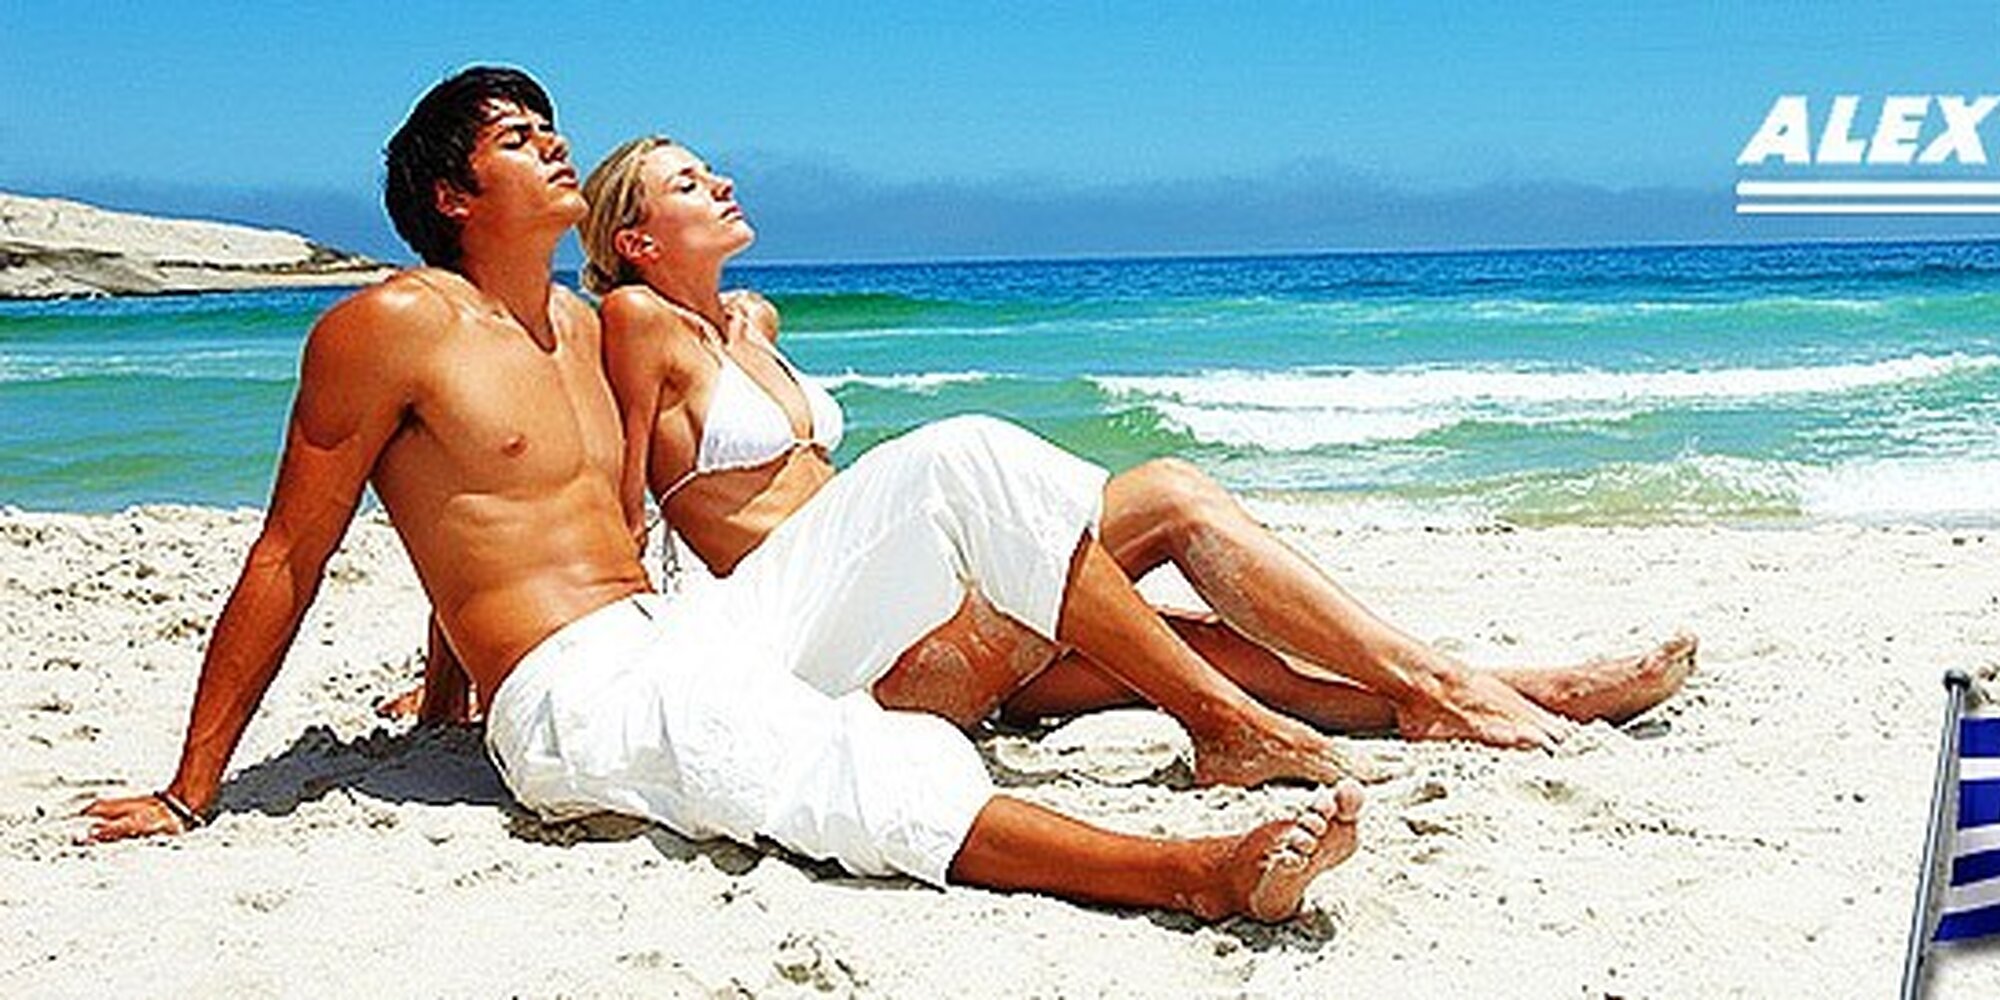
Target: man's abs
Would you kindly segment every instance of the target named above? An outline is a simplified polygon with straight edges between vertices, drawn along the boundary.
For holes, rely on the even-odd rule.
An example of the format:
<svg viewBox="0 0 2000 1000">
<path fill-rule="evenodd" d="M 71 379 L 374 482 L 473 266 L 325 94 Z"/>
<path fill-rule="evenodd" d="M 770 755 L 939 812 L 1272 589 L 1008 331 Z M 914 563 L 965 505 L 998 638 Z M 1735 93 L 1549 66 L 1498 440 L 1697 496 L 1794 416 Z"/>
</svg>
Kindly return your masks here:
<svg viewBox="0 0 2000 1000">
<path fill-rule="evenodd" d="M 495 691 L 515 664 L 546 637 L 568 623 L 620 598 L 653 589 L 626 533 L 608 484 L 582 481 L 552 494 L 526 499 L 456 496 L 435 519 L 402 516 L 393 500 L 384 499 L 453 650 L 482 690 Z"/>
</svg>

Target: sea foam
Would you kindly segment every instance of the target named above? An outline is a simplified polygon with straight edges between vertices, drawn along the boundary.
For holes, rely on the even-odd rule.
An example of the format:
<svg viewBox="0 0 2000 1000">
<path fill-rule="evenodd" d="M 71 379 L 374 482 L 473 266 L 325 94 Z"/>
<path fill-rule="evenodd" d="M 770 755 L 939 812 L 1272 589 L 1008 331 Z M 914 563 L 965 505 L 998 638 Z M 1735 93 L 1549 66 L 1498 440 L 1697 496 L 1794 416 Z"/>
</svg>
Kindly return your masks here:
<svg viewBox="0 0 2000 1000">
<path fill-rule="evenodd" d="M 1189 376 L 1093 377 L 1094 384 L 1124 403 L 1150 406 L 1203 441 L 1281 451 L 1410 439 L 1469 420 L 1524 424 L 1617 420 L 1660 405 L 1720 404 L 1820 395 L 1838 395 L 2000 368 L 2000 355 L 1915 355 L 1864 363 L 1763 368 L 1622 372 L 1588 369 L 1537 371 L 1519 369 L 1412 367 L 1387 369 L 1273 372 L 1215 371 Z"/>
</svg>

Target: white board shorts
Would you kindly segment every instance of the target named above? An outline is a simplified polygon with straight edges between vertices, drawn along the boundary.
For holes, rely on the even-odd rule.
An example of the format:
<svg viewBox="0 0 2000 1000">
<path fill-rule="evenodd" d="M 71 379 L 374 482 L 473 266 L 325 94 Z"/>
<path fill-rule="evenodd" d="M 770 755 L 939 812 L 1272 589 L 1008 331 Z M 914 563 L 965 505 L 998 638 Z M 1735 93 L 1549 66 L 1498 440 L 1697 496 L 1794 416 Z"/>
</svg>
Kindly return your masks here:
<svg viewBox="0 0 2000 1000">
<path fill-rule="evenodd" d="M 954 614 L 968 586 L 1043 636 L 1053 638 L 1072 559 L 1083 536 L 1097 528 L 1106 473 L 1017 427 L 987 418 L 963 417 L 931 425 L 876 447 L 835 478 L 724 579 L 670 600 L 651 593 L 624 599 L 564 626 L 524 657 L 495 693 L 488 711 L 487 746 L 505 782 L 521 803 L 553 818 L 606 810 L 651 818 L 689 837 L 725 836 L 748 844 L 760 835 L 814 859 L 833 859 L 858 875 L 906 874 L 938 886 L 994 788 L 969 740 L 941 717 L 882 709 L 867 691 L 903 651 Z"/>
</svg>

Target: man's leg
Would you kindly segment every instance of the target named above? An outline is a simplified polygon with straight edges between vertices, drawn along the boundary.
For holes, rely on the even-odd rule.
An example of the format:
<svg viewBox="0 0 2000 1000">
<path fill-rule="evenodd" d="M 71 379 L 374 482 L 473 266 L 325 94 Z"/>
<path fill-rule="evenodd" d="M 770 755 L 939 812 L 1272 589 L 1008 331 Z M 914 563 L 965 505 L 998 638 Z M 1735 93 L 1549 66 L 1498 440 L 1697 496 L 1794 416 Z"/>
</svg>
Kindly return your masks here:
<svg viewBox="0 0 2000 1000">
<path fill-rule="evenodd" d="M 967 883 L 1002 889 L 1035 889 L 1078 900 L 1177 908 L 1213 918 L 1238 913 L 1272 921 L 1292 915 L 1313 876 L 1352 854 L 1361 794 L 1347 781 L 1293 819 L 1266 824 L 1241 836 L 1172 841 L 1110 833 L 1025 803 L 996 796 L 983 764 L 961 732 L 930 715 L 886 711 L 858 692 L 835 698 L 811 686 L 772 657 L 779 652 L 745 633 L 752 620 L 719 588 L 677 606 L 650 594 L 614 603 L 572 624 L 557 640 L 530 653 L 494 697 L 485 738 L 507 788 L 527 807 L 562 816 L 599 808 L 654 819 L 689 837 L 727 836 L 746 844 L 764 836 L 809 857 L 835 860 L 858 875 L 906 874 L 932 884 Z"/>
<path fill-rule="evenodd" d="M 1470 669 L 1379 619 L 1309 562 L 1258 525 L 1227 492 L 1186 462 L 1159 459 L 1114 477 L 1106 487 L 1101 536 L 1120 566 L 1135 578 L 1170 560 L 1227 623 L 1254 642 L 1349 677 L 1392 702 L 1399 731 L 1412 738 L 1471 739 L 1502 746 L 1546 746 L 1567 733 L 1569 726 L 1493 675 Z M 1655 651 L 1675 687 L 1692 662 L 1693 643 Z"/>
<path fill-rule="evenodd" d="M 1315 877 L 1353 854 L 1362 795 L 1354 782 L 1344 782 L 1294 819 L 1270 822 L 1240 836 L 1171 841 L 1110 833 L 1017 799 L 997 796 L 980 812 L 948 872 L 952 882 L 1000 889 L 1041 891 L 1075 900 L 1184 910 L 1211 920 L 1239 914 L 1266 921 L 1286 920 L 1299 910 L 1305 889 Z"/>
</svg>

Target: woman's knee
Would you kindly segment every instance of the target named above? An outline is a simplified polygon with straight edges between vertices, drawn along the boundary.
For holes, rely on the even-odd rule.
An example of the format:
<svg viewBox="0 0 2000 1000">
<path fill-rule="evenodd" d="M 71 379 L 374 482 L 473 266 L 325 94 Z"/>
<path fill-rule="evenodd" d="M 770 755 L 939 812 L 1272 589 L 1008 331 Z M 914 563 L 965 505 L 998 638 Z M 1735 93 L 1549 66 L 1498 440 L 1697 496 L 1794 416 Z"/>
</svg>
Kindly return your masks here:
<svg viewBox="0 0 2000 1000">
<path fill-rule="evenodd" d="M 1232 510 L 1236 507 L 1235 499 L 1218 483 L 1191 462 L 1174 457 L 1153 459 L 1141 466 L 1151 489 L 1157 496 L 1165 514 L 1169 516 L 1187 517 Z"/>
<path fill-rule="evenodd" d="M 917 459 L 931 464 L 954 479 L 988 480 L 1031 471 L 1036 464 L 1068 458 L 1053 445 L 1013 423 L 981 415 L 961 415 L 938 421 L 909 434 L 905 445 Z"/>
<path fill-rule="evenodd" d="M 926 459 L 946 459 L 990 453 L 993 441 L 1011 426 L 993 418 L 979 415 L 959 415 L 936 421 L 908 432 L 900 439 L 899 444 L 913 454 Z"/>
<path fill-rule="evenodd" d="M 1118 534 L 1144 538 L 1148 544 L 1171 546 L 1184 543 L 1195 534 L 1241 512 L 1232 496 L 1198 467 L 1182 459 L 1169 457 L 1150 460 L 1120 475 L 1114 483 L 1111 507 L 1106 510 L 1106 535 Z"/>
</svg>

